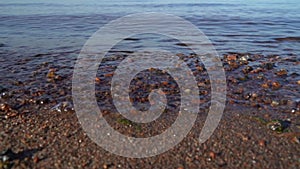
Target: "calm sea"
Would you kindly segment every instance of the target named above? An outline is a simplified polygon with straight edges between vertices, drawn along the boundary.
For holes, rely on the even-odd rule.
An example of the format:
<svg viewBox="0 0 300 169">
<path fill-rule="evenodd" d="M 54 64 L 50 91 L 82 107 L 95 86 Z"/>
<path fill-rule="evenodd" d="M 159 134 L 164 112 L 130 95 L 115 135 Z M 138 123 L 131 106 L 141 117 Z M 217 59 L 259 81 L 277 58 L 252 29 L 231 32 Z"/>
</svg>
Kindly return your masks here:
<svg viewBox="0 0 300 169">
<path fill-rule="evenodd" d="M 0 62 L 16 61 L 12 58 L 39 56 L 39 54 L 62 54 L 68 57 L 77 57 L 75 53 L 79 51 L 89 37 L 102 26 L 111 21 L 118 18 L 129 14 L 141 12 L 158 12 L 174 14 L 182 17 L 194 24 L 207 35 L 220 54 L 231 52 L 246 52 L 262 54 L 295 55 L 300 56 L 300 4 L 299 0 L 243 0 L 239 1 L 235 0 L 204 1 L 196 0 L 96 0 L 0 0 Z M 162 41 L 156 41 L 160 45 L 168 45 L 172 46 L 173 41 L 166 41 L 167 44 L 162 44 Z M 147 43 L 137 45 L 141 48 L 148 45 Z"/>
</svg>

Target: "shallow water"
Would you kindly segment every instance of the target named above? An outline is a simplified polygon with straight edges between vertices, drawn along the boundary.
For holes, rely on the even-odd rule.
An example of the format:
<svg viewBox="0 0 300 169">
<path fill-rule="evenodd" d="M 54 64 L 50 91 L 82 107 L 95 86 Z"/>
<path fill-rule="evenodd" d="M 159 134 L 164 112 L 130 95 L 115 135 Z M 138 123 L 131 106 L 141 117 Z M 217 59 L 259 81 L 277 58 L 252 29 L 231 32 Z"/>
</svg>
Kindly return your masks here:
<svg viewBox="0 0 300 169">
<path fill-rule="evenodd" d="M 215 45 L 220 53 L 231 52 L 243 52 L 290 55 L 289 54 L 299 55 L 300 49 L 300 40 L 294 39 L 276 40 L 276 38 L 300 37 L 300 5 L 297 0 L 281 1 L 239 1 L 231 0 L 229 1 L 201 2 L 194 0 L 188 2 L 182 0 L 170 1 L 166 0 L 160 1 L 140 1 L 136 0 L 126 1 L 119 0 L 107 1 L 98 1 L 94 0 L 82 1 L 57 1 L 59 0 L 29 1 L 14 0 L 12 1 L 0 2 L 0 41 L 2 45 L 2 51 L 13 51 L 19 53 L 24 53 L 33 54 L 42 53 L 61 52 L 73 50 L 80 50 L 85 41 L 100 27 L 117 18 L 125 15 L 140 12 L 157 12 L 170 13 L 183 17 L 194 24 L 202 30 Z M 175 45 L 171 43 L 167 45 Z"/>
<path fill-rule="evenodd" d="M 37 66 L 44 62 L 48 62 L 53 67 L 61 67 L 63 71 L 70 73 L 80 50 L 88 38 L 101 27 L 113 20 L 126 15 L 141 12 L 160 12 L 174 14 L 182 17 L 191 22 L 204 32 L 214 45 L 220 54 L 224 54 L 230 52 L 246 52 L 260 54 L 269 54 L 280 55 L 284 57 L 294 54 L 299 62 L 300 46 L 300 12 L 299 14 L 300 5 L 297 0 L 281 1 L 277 0 L 257 1 L 251 1 L 221 0 L 213 2 L 200 2 L 196 0 L 188 1 L 179 0 L 171 1 L 167 0 L 143 1 L 133 0 L 129 1 L 117 0 L 110 1 L 106 0 L 102 1 L 93 0 L 83 1 L 77 0 L 73 1 L 55 0 L 34 1 L 24 0 L 13 0 L 11 1 L 0 1 L 0 67 L 2 80 L 13 79 L 26 79 Z M 177 53 L 183 52 L 186 46 L 183 46 L 175 40 L 160 36 L 150 35 L 138 36 L 137 39 L 129 39 L 117 45 L 113 51 L 120 51 L 124 53 L 149 47 L 157 47 Z M 280 64 L 294 72 L 299 72 L 298 66 L 290 67 L 290 65 Z"/>
</svg>

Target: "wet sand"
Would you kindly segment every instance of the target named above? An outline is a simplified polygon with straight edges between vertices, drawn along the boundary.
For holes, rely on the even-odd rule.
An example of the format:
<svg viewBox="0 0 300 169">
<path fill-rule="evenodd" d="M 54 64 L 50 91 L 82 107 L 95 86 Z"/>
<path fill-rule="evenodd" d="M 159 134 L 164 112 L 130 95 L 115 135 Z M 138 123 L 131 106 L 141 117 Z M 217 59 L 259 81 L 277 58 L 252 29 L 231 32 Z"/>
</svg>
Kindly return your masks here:
<svg viewBox="0 0 300 169">
<path fill-rule="evenodd" d="M 241 54 L 232 53 L 225 55 L 222 59 L 226 73 L 227 83 L 227 101 L 222 120 L 212 136 L 204 144 L 199 144 L 198 138 L 210 104 L 210 84 L 204 66 L 192 55 L 177 55 L 182 59 L 188 62 L 198 81 L 199 90 L 201 94 L 200 111 L 194 127 L 186 138 L 179 144 L 172 149 L 158 156 L 142 159 L 134 159 L 117 156 L 106 151 L 91 141 L 80 126 L 73 107 L 71 92 L 72 68 L 50 62 L 37 63 L 34 67 L 29 68 L 25 66 L 33 60 L 25 60 L 15 67 L 23 67 L 28 76 L 21 78 L 16 77 L 11 80 L 1 79 L 0 120 L 0 168 L 243 168 L 300 168 L 300 85 L 300 75 L 296 72 L 288 71 L 282 67 L 298 67 L 300 62 L 296 56 L 283 57 L 275 55 L 265 56 L 245 53 Z M 123 119 L 116 111 L 112 104 L 109 88 L 112 73 L 117 65 L 103 64 L 99 69 L 96 80 L 96 95 L 99 105 L 105 112 L 105 117 L 112 126 L 123 134 L 140 137 L 153 136 L 169 126 L 176 116 L 176 106 L 159 119 L 157 123 L 149 125 L 141 125 Z M 169 92 L 176 105 L 177 89 L 172 79 L 168 79 L 166 84 L 161 82 L 153 85 L 157 88 L 164 84 L 167 89 L 174 85 L 174 89 Z M 121 60 L 124 56 L 113 56 L 105 61 L 107 62 Z M 133 101 L 148 101 L 137 94 L 133 96 Z M 137 89 L 150 87 L 141 83 Z M 6 71 L 18 71 L 7 68 Z"/>
</svg>

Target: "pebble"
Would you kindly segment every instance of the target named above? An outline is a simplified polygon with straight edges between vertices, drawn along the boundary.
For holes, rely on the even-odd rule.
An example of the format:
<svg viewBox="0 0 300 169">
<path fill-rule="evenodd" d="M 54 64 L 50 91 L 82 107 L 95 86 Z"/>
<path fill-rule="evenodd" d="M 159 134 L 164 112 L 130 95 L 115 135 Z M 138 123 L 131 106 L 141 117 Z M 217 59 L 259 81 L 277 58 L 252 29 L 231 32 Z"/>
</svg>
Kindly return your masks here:
<svg viewBox="0 0 300 169">
<path fill-rule="evenodd" d="M 177 53 L 176 56 L 180 57 L 184 57 L 185 55 L 182 53 Z"/>
<path fill-rule="evenodd" d="M 34 164 L 35 163 L 38 163 L 39 161 L 39 159 L 36 155 L 33 159 Z"/>
<path fill-rule="evenodd" d="M 260 68 L 257 68 L 253 70 L 249 73 L 253 73 L 253 74 L 257 73 L 264 72 L 264 69 Z"/>
<path fill-rule="evenodd" d="M 239 66 L 239 64 L 234 61 L 228 61 L 228 63 L 232 69 L 237 69 Z"/>
<path fill-rule="evenodd" d="M 251 96 L 253 98 L 257 98 L 258 96 L 258 94 L 256 93 L 252 93 Z"/>
<path fill-rule="evenodd" d="M 269 87 L 268 83 L 264 83 L 260 86 L 263 88 L 268 89 Z"/>
<path fill-rule="evenodd" d="M 260 80 L 263 80 L 265 78 L 264 74 L 259 74 L 256 78 Z"/>
<path fill-rule="evenodd" d="M 209 156 L 211 159 L 215 159 L 216 158 L 216 154 L 215 153 L 211 151 L 210 153 L 209 151 Z"/>
<path fill-rule="evenodd" d="M 50 68 L 47 74 L 47 78 L 53 79 L 54 77 L 55 79 L 56 73 L 55 74 L 56 70 L 52 68 L 51 70 Z"/>
<path fill-rule="evenodd" d="M 249 56 L 247 55 L 240 57 L 238 60 L 240 64 L 242 64 L 247 65 L 248 63 Z"/>
<path fill-rule="evenodd" d="M 265 63 L 261 66 L 264 68 L 268 69 L 269 70 L 273 69 L 274 65 L 274 63 L 273 63 L 267 62 L 269 63 Z"/>
<path fill-rule="evenodd" d="M 246 74 L 252 71 L 253 69 L 253 67 L 249 66 L 247 66 L 242 70 L 244 74 Z"/>
<path fill-rule="evenodd" d="M 233 61 L 237 60 L 237 55 L 233 54 L 235 55 L 228 55 L 227 58 L 228 61 Z"/>
<path fill-rule="evenodd" d="M 6 112 L 10 110 L 11 109 L 9 105 L 4 103 L 1 103 L 0 106 L 0 110 Z"/>
<path fill-rule="evenodd" d="M 258 146 L 264 147 L 266 145 L 266 141 L 262 139 L 260 140 L 259 140 L 258 144 L 260 145 Z"/>
<path fill-rule="evenodd" d="M 162 84 L 163 85 L 165 86 L 169 84 L 168 81 L 163 81 Z"/>
<path fill-rule="evenodd" d="M 189 89 L 184 90 L 185 93 L 190 93 L 192 91 Z"/>
<path fill-rule="evenodd" d="M 275 73 L 275 74 L 279 76 L 283 76 L 287 75 L 287 70 L 285 69 L 280 69 L 280 70 Z"/>
<path fill-rule="evenodd" d="M 248 79 L 248 76 L 243 74 L 238 74 L 237 79 L 241 81 L 244 81 Z"/>
<path fill-rule="evenodd" d="M 278 82 L 272 82 L 272 88 L 275 89 L 279 89 L 281 86 L 282 85 Z"/>
<path fill-rule="evenodd" d="M 271 106 L 274 107 L 278 106 L 279 104 L 279 102 L 273 100 L 271 103 Z"/>
<path fill-rule="evenodd" d="M 53 110 L 59 112 L 66 112 L 74 110 L 74 109 L 71 103 L 66 101 L 64 102 L 62 102 L 58 104 L 51 108 L 51 110 Z"/>
<path fill-rule="evenodd" d="M 299 81 L 298 79 L 297 84 L 300 85 L 300 80 Z"/>
<path fill-rule="evenodd" d="M 96 83 L 100 83 L 101 81 L 102 80 L 98 77 L 96 77 L 95 80 Z"/>
<path fill-rule="evenodd" d="M 292 142 L 299 144 L 300 142 L 299 138 L 297 138 L 296 136 L 292 138 Z"/>
</svg>

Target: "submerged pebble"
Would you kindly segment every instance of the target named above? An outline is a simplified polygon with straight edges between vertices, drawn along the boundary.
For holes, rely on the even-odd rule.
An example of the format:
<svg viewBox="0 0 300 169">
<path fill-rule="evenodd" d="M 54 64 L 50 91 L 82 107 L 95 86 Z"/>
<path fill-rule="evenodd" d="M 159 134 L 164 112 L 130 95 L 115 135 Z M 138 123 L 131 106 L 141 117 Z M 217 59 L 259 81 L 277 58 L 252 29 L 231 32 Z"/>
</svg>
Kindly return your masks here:
<svg viewBox="0 0 300 169">
<path fill-rule="evenodd" d="M 281 86 L 282 85 L 278 82 L 272 82 L 272 88 L 276 90 L 280 88 Z"/>
<path fill-rule="evenodd" d="M 268 83 L 264 83 L 260 86 L 263 88 L 268 89 L 269 87 Z"/>
<path fill-rule="evenodd" d="M 237 55 L 233 54 L 231 55 L 229 55 L 226 57 L 227 61 L 233 61 L 237 60 Z"/>
<path fill-rule="evenodd" d="M 51 70 L 50 68 L 47 74 L 47 78 L 50 78 L 51 79 L 55 77 L 56 75 L 56 70 L 52 68 Z"/>
<path fill-rule="evenodd" d="M 252 71 L 253 69 L 253 67 L 249 66 L 247 66 L 242 70 L 244 74 L 246 74 Z"/>
<path fill-rule="evenodd" d="M 263 63 L 262 65 L 262 69 L 263 68 L 270 70 L 274 68 L 274 63 L 268 62 L 267 63 Z"/>
<path fill-rule="evenodd" d="M 245 55 L 241 57 L 238 59 L 239 64 L 242 64 L 247 65 L 248 63 L 249 56 L 247 55 Z"/>
<path fill-rule="evenodd" d="M 62 102 L 58 104 L 51 108 L 51 110 L 53 110 L 59 112 L 65 112 L 72 111 L 74 110 L 73 106 L 70 102 L 64 101 L 66 102 Z"/>
<path fill-rule="evenodd" d="M 288 74 L 286 73 L 288 73 L 286 69 L 280 69 L 280 70 L 275 73 L 275 74 L 279 76 L 284 76 Z"/>
</svg>

